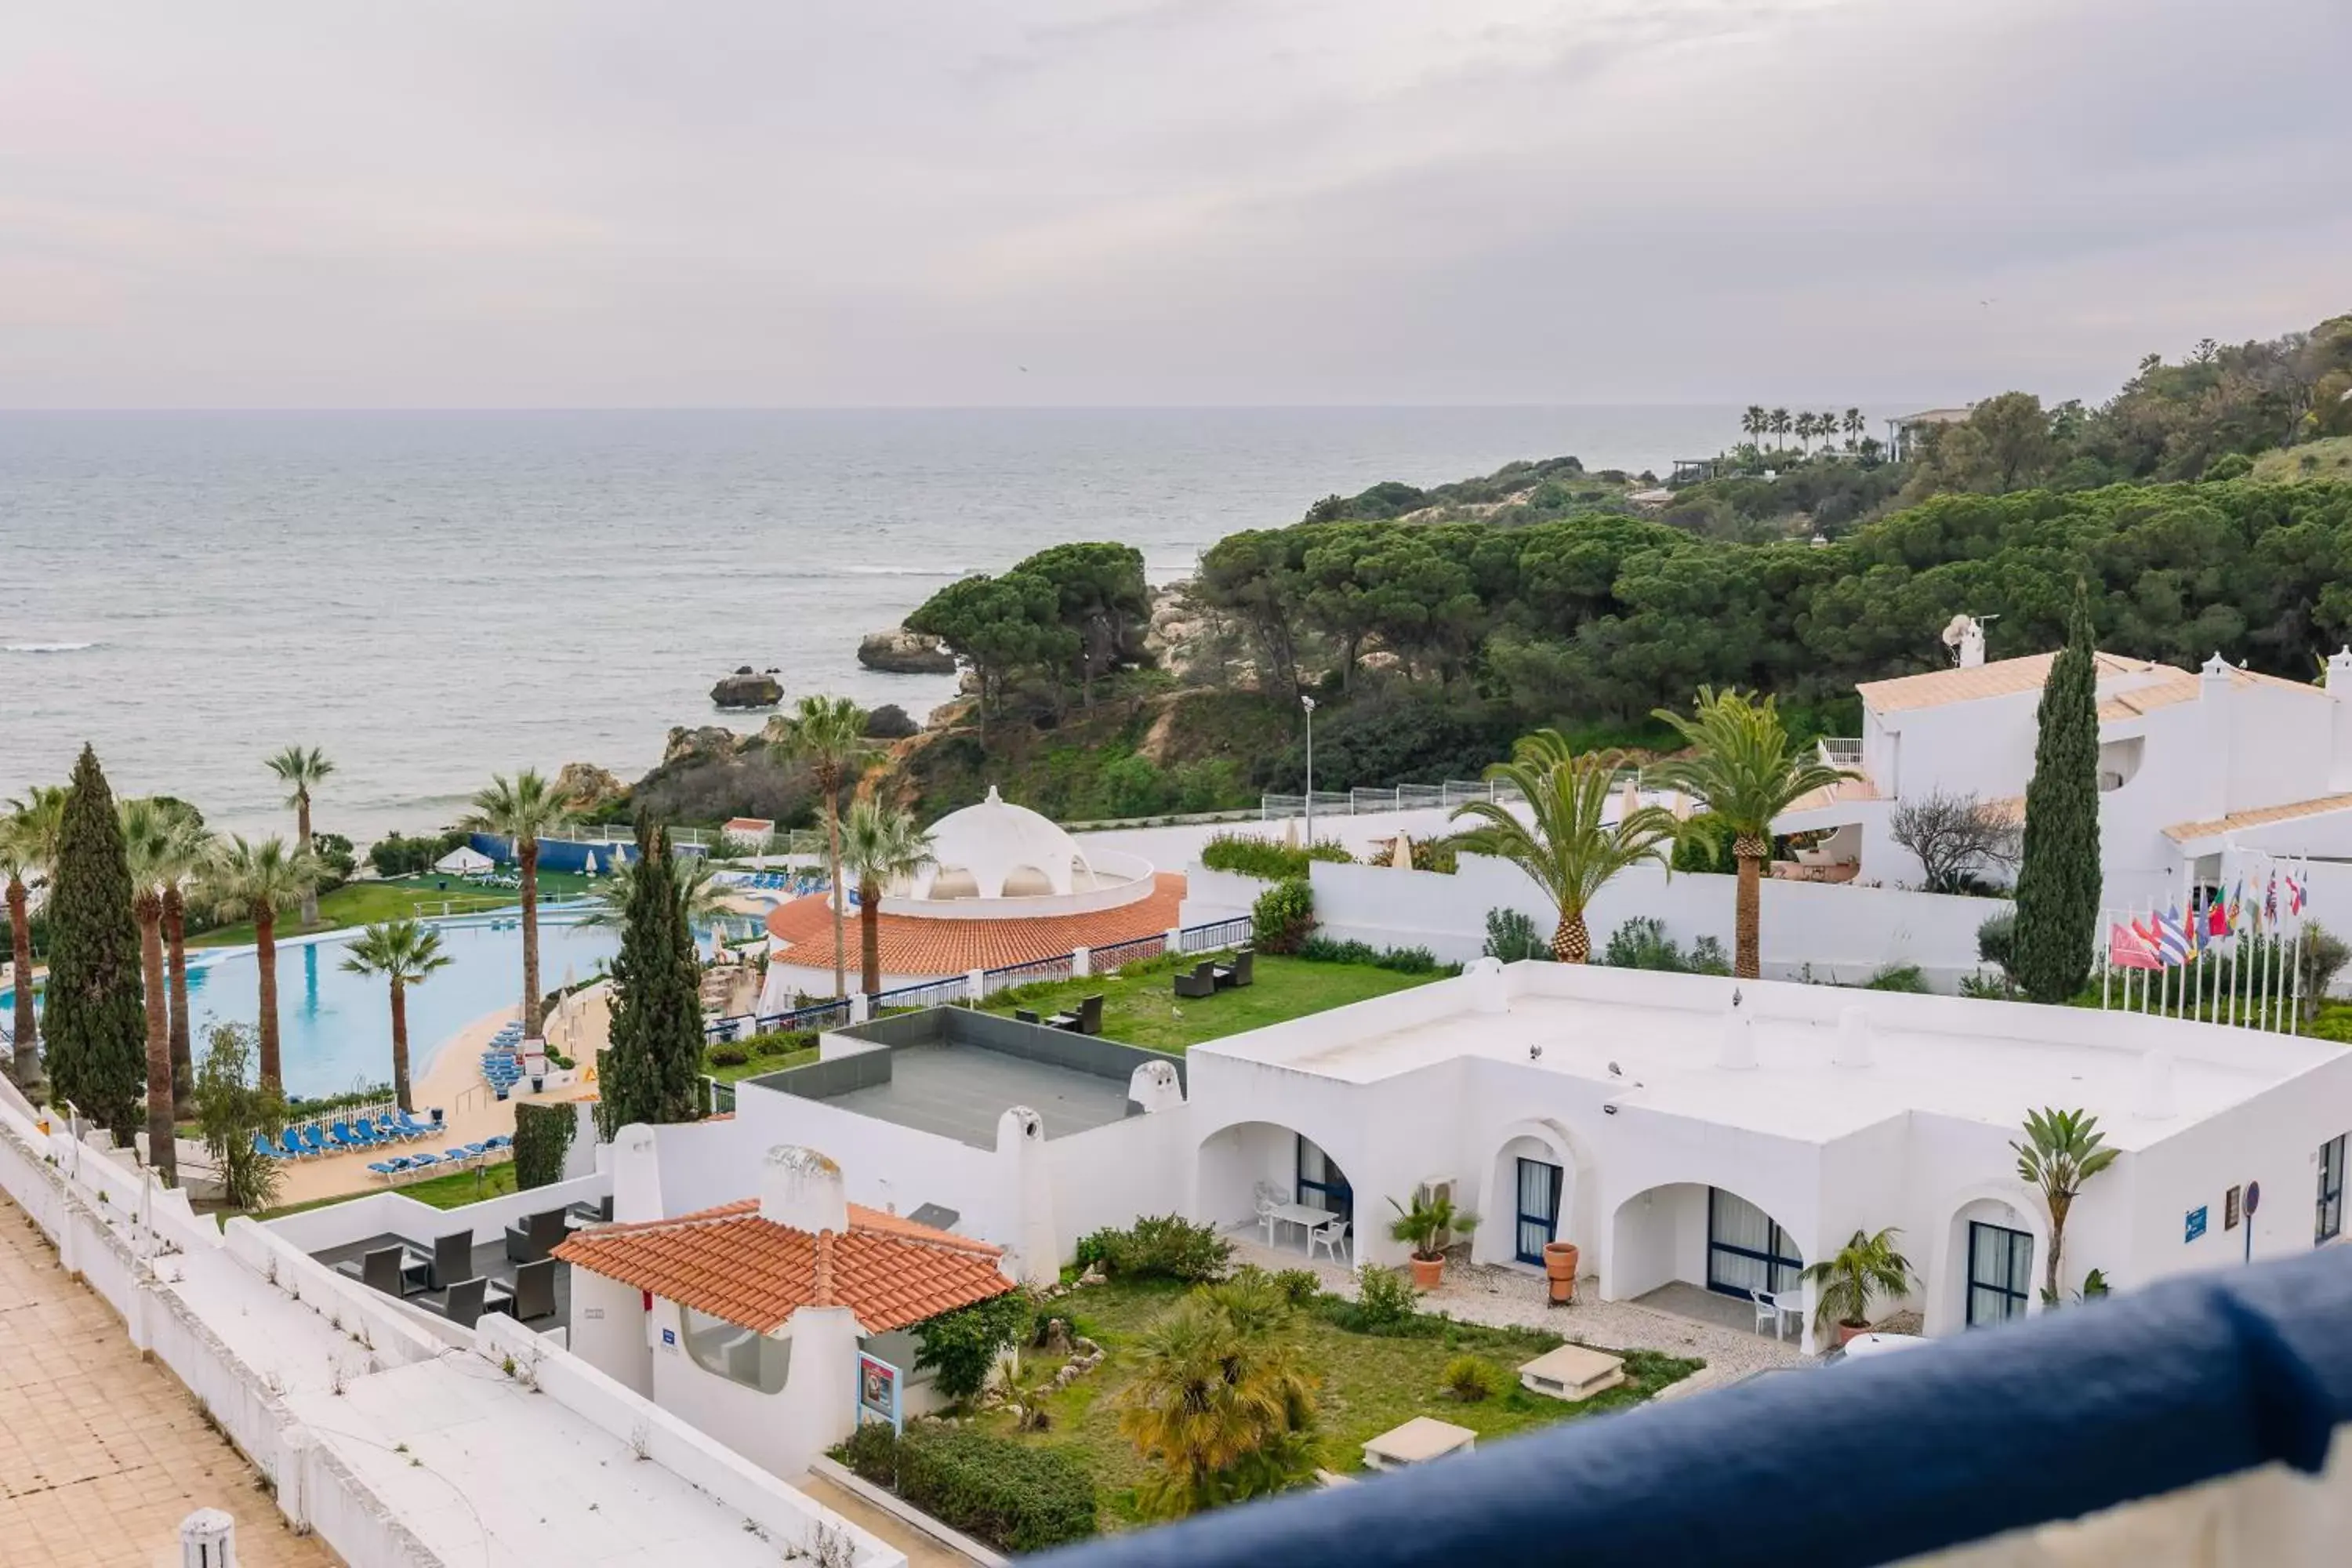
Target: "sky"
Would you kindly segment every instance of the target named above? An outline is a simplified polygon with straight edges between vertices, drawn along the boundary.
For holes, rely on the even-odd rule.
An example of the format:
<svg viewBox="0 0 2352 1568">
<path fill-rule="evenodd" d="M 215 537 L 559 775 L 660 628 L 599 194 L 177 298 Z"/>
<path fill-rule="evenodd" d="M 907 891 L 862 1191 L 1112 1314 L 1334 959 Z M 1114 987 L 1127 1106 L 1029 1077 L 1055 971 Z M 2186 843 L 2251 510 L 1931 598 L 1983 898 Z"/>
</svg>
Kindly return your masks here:
<svg viewBox="0 0 2352 1568">
<path fill-rule="evenodd" d="M 2294 330 L 2352 308 L 2352 124 L 2339 91 L 2352 29 L 2346 0 L 78 0 L 0 13 L 0 407 L 762 406 L 1828 402 L 2111 392 L 2142 354 Z"/>
</svg>

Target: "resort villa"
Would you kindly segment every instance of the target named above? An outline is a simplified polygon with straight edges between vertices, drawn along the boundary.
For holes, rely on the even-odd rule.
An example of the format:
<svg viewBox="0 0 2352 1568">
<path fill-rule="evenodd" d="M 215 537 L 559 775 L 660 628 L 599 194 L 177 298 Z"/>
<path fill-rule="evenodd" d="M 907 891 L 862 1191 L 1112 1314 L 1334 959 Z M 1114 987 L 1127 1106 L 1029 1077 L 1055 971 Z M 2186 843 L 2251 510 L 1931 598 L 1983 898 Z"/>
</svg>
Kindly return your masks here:
<svg viewBox="0 0 2352 1568">
<path fill-rule="evenodd" d="M 882 892 L 878 928 L 883 989 L 1035 962 L 1161 934 L 1177 923 L 1183 878 L 1157 873 L 1150 860 L 1122 851 L 1084 847 L 1070 834 L 1035 811 L 1004 801 L 992 785 L 984 801 L 946 815 L 931 825 L 932 862 Z M 833 994 L 835 893 L 822 890 L 788 900 L 768 914 L 771 962 L 758 1012 L 772 1016 L 791 1010 L 795 996 Z M 861 961 L 855 911 L 845 931 L 846 965 L 855 973 Z"/>
<path fill-rule="evenodd" d="M 2117 908 L 2183 901 L 2190 886 L 2225 886 L 2254 858 L 2352 858 L 2352 648 L 2330 658 L 2321 684 L 2308 685 L 2231 667 L 2215 656 L 2198 673 L 2112 654 L 2096 655 L 2103 864 L 2107 904 Z M 1800 802 L 1775 822 L 1779 833 L 1826 832 L 1826 839 L 1801 858 L 1819 875 L 1892 885 L 1919 882 L 1921 863 L 1891 835 L 1895 813 L 1930 795 L 1973 796 L 1984 808 L 2019 818 L 2033 767 L 2039 698 L 2054 654 L 1985 661 L 1982 628 L 1959 622 L 1957 668 L 1862 684 L 1863 733 L 1857 740 L 1822 742 L 1823 759 L 1857 774 Z M 2323 881 L 2339 875 L 2336 867 L 2314 866 Z"/>
</svg>

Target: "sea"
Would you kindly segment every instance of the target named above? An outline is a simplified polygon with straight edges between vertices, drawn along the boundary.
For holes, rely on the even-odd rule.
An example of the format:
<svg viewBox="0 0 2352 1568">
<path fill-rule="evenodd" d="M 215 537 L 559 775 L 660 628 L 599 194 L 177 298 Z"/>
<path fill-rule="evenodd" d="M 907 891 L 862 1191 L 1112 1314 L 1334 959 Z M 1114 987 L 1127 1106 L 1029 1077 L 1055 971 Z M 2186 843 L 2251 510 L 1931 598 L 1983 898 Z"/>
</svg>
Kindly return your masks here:
<svg viewBox="0 0 2352 1568">
<path fill-rule="evenodd" d="M 1138 547 L 1159 583 L 1187 575 L 1203 550 L 1230 531 L 1293 523 L 1316 499 L 1394 479 L 1423 486 L 1485 473 L 1514 459 L 1576 454 L 1591 468 L 1654 468 L 1736 442 L 1739 410 L 1731 406 L 614 412 L 0 413 L 0 797 L 66 777 L 83 742 L 94 744 L 119 795 L 175 795 L 227 831 L 283 832 L 289 823 L 265 756 L 290 743 L 323 748 L 337 767 L 317 801 L 318 826 L 360 841 L 450 822 L 492 773 L 588 761 L 631 780 L 656 763 L 672 727 L 719 723 L 753 731 L 765 716 L 717 714 L 709 689 L 738 666 L 775 669 L 788 697 L 833 692 L 922 715 L 953 693 L 954 678 L 879 675 L 856 663 L 860 636 L 893 626 L 942 584 L 1071 540 L 1118 540 Z"/>
</svg>

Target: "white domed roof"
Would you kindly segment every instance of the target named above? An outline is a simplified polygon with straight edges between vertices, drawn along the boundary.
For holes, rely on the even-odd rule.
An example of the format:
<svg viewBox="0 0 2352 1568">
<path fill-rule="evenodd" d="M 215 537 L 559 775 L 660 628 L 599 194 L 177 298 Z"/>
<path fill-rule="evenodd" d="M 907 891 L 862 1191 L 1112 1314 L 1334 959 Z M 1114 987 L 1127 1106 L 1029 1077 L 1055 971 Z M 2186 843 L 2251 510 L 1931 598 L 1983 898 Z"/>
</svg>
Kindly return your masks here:
<svg viewBox="0 0 2352 1568">
<path fill-rule="evenodd" d="M 1093 876 L 1087 856 L 1071 835 L 1037 812 L 1003 801 L 993 784 L 982 803 L 950 813 L 931 826 L 932 862 L 915 877 L 910 895 L 919 900 L 939 897 L 975 897 L 985 899 L 1071 893 L 1079 873 Z"/>
</svg>

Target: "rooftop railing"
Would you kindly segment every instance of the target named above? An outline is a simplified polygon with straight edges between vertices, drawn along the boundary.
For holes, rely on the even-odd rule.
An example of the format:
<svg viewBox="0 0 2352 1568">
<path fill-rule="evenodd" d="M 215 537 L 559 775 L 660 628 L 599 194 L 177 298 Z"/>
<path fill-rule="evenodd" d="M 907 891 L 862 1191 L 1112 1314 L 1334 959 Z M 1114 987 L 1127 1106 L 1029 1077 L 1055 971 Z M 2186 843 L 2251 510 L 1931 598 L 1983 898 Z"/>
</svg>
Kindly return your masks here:
<svg viewBox="0 0 2352 1568">
<path fill-rule="evenodd" d="M 1816 742 L 1819 758 L 1825 765 L 1847 771 L 1858 771 L 1863 765 L 1863 741 L 1859 738 L 1843 738 L 1822 737 Z"/>
<path fill-rule="evenodd" d="M 1223 1509 L 1164 1529 L 1137 1531 L 1048 1558 L 1058 1568 L 1454 1568 L 1454 1564 L 1651 1563 L 1868 1568 L 2137 1503 L 2074 1527 L 2060 1553 L 2023 1538 L 2011 1550 L 1966 1557 L 1972 1568 L 2017 1568 L 2062 1561 L 2151 1567 L 2311 1568 L 2344 1562 L 2343 1521 L 2352 1515 L 2352 1445 L 2317 1484 L 2277 1479 L 2322 1473 L 2334 1438 L 2352 1422 L 2352 1247 L 2238 1270 L 2179 1277 L 2090 1305 L 1966 1333 L 1905 1352 L 1776 1376 L 1556 1427 L 1363 1483 Z"/>
</svg>

